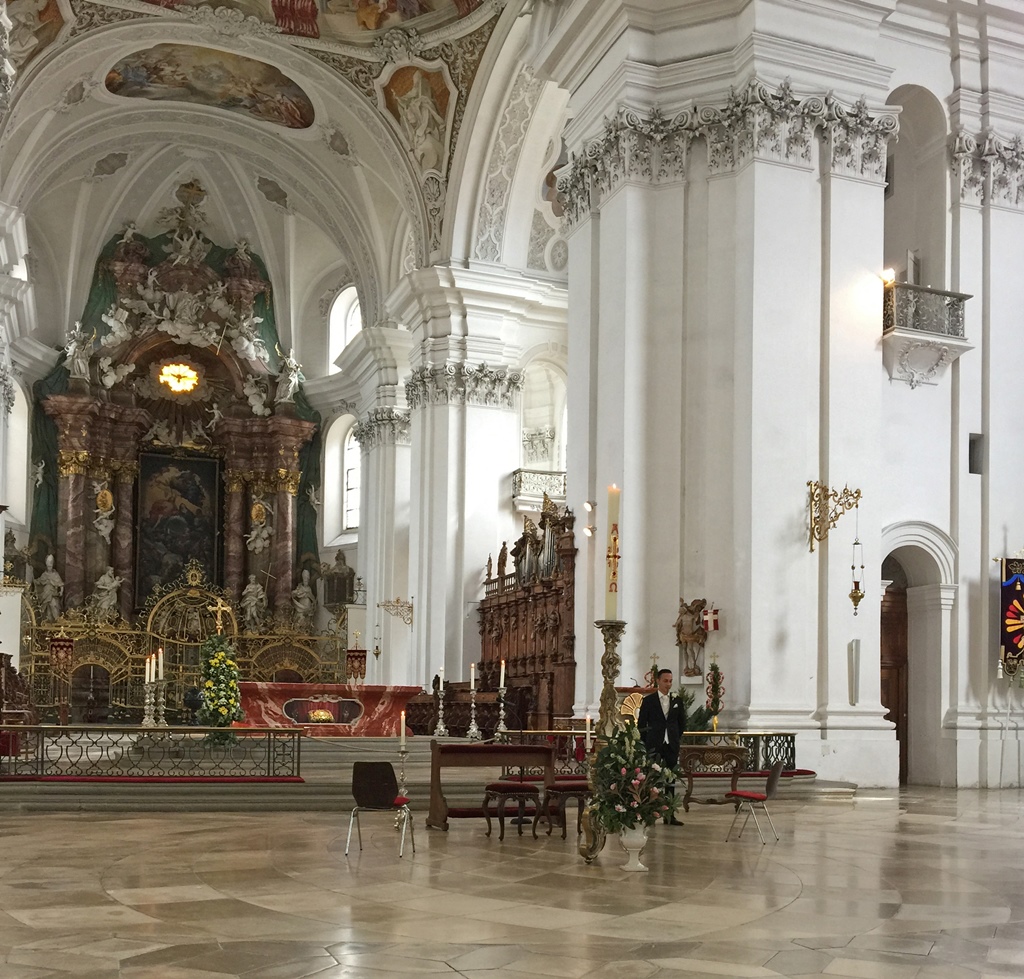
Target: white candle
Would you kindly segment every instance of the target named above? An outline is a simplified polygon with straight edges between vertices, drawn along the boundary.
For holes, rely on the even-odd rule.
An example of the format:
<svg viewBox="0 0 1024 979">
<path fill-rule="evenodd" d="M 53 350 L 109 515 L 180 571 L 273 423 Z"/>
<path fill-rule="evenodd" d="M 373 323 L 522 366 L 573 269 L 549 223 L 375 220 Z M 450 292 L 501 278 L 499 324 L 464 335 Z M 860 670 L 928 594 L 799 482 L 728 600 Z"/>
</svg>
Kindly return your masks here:
<svg viewBox="0 0 1024 979">
<path fill-rule="evenodd" d="M 475 691 L 475 663 L 470 663 L 470 689 Z"/>
<path fill-rule="evenodd" d="M 499 687 L 505 687 L 505 675 L 506 663 L 505 659 L 501 659 L 500 664 L 500 670 Z"/>
<path fill-rule="evenodd" d="M 588 753 L 591 747 L 591 729 L 592 719 L 588 712 L 585 717 L 585 748 Z"/>
<path fill-rule="evenodd" d="M 404 749 L 406 746 L 406 711 L 402 709 L 400 717 L 400 747 Z"/>
<path fill-rule="evenodd" d="M 443 664 L 439 669 L 439 690 L 443 692 L 444 686 L 444 669 Z"/>
<path fill-rule="evenodd" d="M 151 658 L 148 654 L 145 659 L 145 683 L 148 684 L 151 682 Z"/>
<path fill-rule="evenodd" d="M 605 618 L 609 620 L 617 620 L 617 605 L 619 586 L 619 521 L 621 490 L 614 484 L 608 488 L 608 539 L 606 557 L 606 589 Z"/>
<path fill-rule="evenodd" d="M 164 680 L 164 655 L 163 648 L 159 647 L 157 655 L 158 676 L 156 677 L 160 680 Z"/>
</svg>

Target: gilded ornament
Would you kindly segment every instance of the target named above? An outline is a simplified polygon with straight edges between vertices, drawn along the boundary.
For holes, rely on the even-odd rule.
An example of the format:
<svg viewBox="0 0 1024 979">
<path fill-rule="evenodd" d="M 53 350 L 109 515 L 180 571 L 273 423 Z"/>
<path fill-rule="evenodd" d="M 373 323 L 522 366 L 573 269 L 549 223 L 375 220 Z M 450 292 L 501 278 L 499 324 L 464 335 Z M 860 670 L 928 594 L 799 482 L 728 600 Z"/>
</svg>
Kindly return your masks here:
<svg viewBox="0 0 1024 979">
<path fill-rule="evenodd" d="M 114 500 L 113 495 L 109 489 L 105 488 L 96 493 L 96 508 L 104 513 L 108 513 L 114 509 Z"/>
<path fill-rule="evenodd" d="M 91 458 L 90 453 L 85 450 L 60 450 L 58 454 L 58 472 L 60 476 L 85 475 L 88 470 Z"/>
<path fill-rule="evenodd" d="M 257 501 L 252 504 L 250 514 L 252 523 L 256 526 L 262 526 L 266 524 L 267 520 L 267 511 L 263 501 Z"/>
</svg>

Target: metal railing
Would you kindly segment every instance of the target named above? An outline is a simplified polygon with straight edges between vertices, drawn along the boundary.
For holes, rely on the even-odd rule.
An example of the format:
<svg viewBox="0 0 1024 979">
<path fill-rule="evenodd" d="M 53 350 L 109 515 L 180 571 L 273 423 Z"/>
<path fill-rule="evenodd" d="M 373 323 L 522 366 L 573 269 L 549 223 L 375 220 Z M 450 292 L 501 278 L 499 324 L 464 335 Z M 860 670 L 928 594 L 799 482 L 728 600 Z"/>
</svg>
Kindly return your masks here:
<svg viewBox="0 0 1024 979">
<path fill-rule="evenodd" d="M 747 748 L 748 754 L 745 771 L 761 771 L 769 769 L 773 763 L 780 760 L 784 761 L 784 770 L 794 770 L 796 766 L 795 754 L 796 742 L 795 732 L 773 732 L 727 731 L 722 730 L 715 732 L 686 732 L 681 740 L 683 744 L 723 746 L 741 745 Z"/>
<path fill-rule="evenodd" d="M 212 728 L 190 727 L 172 728 L 91 726 L 29 726 L 1 725 L 0 730 L 0 777 L 102 779 L 122 777 L 201 778 L 268 778 L 297 777 L 300 773 L 301 730 L 270 728 Z"/>
<path fill-rule="evenodd" d="M 963 339 L 965 303 L 970 295 L 897 282 L 887 283 L 884 289 L 883 312 L 883 334 L 899 329 Z"/>
</svg>

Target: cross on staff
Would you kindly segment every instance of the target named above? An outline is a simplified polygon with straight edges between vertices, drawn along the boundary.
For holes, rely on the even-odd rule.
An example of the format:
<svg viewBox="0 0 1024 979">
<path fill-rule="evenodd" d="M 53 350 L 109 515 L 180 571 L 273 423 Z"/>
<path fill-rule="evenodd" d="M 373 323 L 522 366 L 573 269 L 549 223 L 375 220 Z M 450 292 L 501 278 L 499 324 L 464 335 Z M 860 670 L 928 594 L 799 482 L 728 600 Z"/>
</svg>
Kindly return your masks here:
<svg viewBox="0 0 1024 979">
<path fill-rule="evenodd" d="M 265 591 L 269 588 L 269 580 L 272 578 L 276 580 L 276 576 L 270 573 L 268 569 L 266 569 L 260 572 L 265 578 L 265 582 L 263 586 Z"/>
<path fill-rule="evenodd" d="M 214 604 L 207 606 L 207 609 L 215 614 L 217 635 L 223 634 L 223 612 L 231 612 L 231 607 L 226 603 L 222 597 L 218 596 Z"/>
</svg>

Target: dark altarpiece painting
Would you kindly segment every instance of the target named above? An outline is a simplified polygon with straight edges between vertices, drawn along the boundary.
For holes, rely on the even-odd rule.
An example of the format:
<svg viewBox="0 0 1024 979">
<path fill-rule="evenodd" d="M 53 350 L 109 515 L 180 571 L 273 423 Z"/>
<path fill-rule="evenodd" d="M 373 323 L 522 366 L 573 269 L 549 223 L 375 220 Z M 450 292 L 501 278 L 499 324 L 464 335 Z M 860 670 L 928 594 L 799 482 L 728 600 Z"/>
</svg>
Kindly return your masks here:
<svg viewBox="0 0 1024 979">
<path fill-rule="evenodd" d="M 193 455 L 180 456 L 161 453 L 139 453 L 138 510 L 136 581 L 136 605 L 142 606 L 154 588 L 168 584 L 182 574 L 188 561 L 195 560 L 200 564 L 209 582 L 220 583 L 219 543 L 221 536 L 220 461 L 216 458 Z"/>
</svg>

